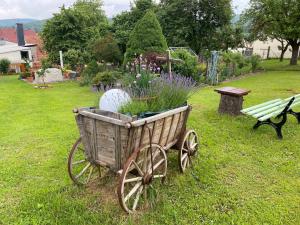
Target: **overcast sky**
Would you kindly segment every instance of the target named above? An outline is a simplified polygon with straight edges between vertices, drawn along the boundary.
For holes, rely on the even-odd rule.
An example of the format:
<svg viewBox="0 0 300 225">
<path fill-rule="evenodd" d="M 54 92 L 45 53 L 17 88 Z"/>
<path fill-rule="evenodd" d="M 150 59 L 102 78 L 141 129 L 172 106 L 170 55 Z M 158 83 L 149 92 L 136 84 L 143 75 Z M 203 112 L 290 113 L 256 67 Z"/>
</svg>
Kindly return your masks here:
<svg viewBox="0 0 300 225">
<path fill-rule="evenodd" d="M 52 14 L 59 11 L 59 7 L 65 4 L 65 6 L 70 6 L 76 0 L 14 0 L 0 0 L 0 19 L 24 18 L 28 18 L 43 19 L 50 18 Z M 128 10 L 130 6 L 130 2 L 133 0 L 104 0 L 104 9 L 108 17 L 112 17 L 117 14 L 124 10 Z M 240 13 L 248 4 L 249 0 L 233 0 L 233 7 L 236 13 Z"/>
</svg>

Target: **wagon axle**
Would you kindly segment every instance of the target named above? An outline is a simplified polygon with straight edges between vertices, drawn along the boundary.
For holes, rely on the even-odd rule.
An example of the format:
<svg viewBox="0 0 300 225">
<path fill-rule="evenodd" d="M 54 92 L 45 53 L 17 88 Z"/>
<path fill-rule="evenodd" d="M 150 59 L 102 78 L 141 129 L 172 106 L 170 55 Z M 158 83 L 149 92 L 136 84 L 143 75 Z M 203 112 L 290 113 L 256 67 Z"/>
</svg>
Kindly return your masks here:
<svg viewBox="0 0 300 225">
<path fill-rule="evenodd" d="M 144 185 L 149 185 L 153 180 L 153 175 L 149 174 L 146 174 L 143 178 L 142 183 Z"/>
</svg>

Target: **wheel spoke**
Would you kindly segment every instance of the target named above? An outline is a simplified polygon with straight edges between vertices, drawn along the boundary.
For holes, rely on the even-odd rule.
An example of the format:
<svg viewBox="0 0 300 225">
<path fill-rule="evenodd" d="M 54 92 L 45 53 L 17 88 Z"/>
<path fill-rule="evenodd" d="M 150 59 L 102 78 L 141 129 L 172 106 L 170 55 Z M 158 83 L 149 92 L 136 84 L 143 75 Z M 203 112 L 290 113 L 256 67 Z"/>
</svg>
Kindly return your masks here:
<svg viewBox="0 0 300 225">
<path fill-rule="evenodd" d="M 190 151 L 184 148 L 182 148 L 182 151 L 187 152 L 188 152 Z"/>
<path fill-rule="evenodd" d="M 134 177 L 136 178 L 131 178 L 124 181 L 124 183 L 130 183 L 140 181 L 144 178 L 142 177 Z"/>
<path fill-rule="evenodd" d="M 86 183 L 88 183 L 89 182 L 92 174 L 94 170 L 94 169 L 93 165 L 91 168 L 90 166 L 90 170 Z"/>
<path fill-rule="evenodd" d="M 134 211 L 136 208 L 138 203 L 143 190 L 143 186 L 141 186 L 138 191 L 134 202 L 132 210 Z"/>
<path fill-rule="evenodd" d="M 183 163 L 183 168 L 186 168 L 188 160 L 188 157 L 186 157 Z"/>
<path fill-rule="evenodd" d="M 194 150 L 195 148 L 198 144 L 199 143 L 194 143 L 192 147 L 191 145 L 191 149 Z"/>
<path fill-rule="evenodd" d="M 77 161 L 72 163 L 72 165 L 76 165 L 79 164 L 86 162 L 86 159 L 84 160 Z"/>
<path fill-rule="evenodd" d="M 154 153 L 154 155 L 153 155 L 153 163 L 155 161 L 155 158 L 158 156 L 159 153 L 161 152 L 158 150 L 157 152 Z M 150 162 L 148 166 L 148 170 L 147 171 L 151 171 L 152 167 L 151 161 Z M 151 159 L 150 160 L 151 160 Z M 155 169 L 154 170 L 155 170 Z"/>
<path fill-rule="evenodd" d="M 188 155 L 187 153 L 184 153 L 181 159 L 181 162 L 183 162 L 186 158 Z"/>
<path fill-rule="evenodd" d="M 155 175 L 154 174 L 153 179 L 161 178 L 165 177 L 165 175 L 157 174 L 159 175 Z"/>
<path fill-rule="evenodd" d="M 86 166 L 75 178 L 77 179 L 84 174 L 87 169 L 91 166 L 91 165 L 90 161 Z"/>
<path fill-rule="evenodd" d="M 139 188 L 142 184 L 142 182 L 140 182 L 136 184 L 126 196 L 124 199 L 124 202 L 126 202 Z"/>
<path fill-rule="evenodd" d="M 141 176 L 145 175 L 144 174 L 140 167 L 139 166 L 135 161 L 132 161 L 134 165 L 138 171 Z"/>
<path fill-rule="evenodd" d="M 153 166 L 153 171 L 155 171 L 165 160 L 166 159 L 161 159 L 160 161 Z M 152 168 L 150 168 L 149 172 L 152 172 Z"/>
<path fill-rule="evenodd" d="M 193 135 L 192 139 L 189 144 L 191 145 L 188 147 L 192 148 L 192 145 L 194 145 L 196 137 L 197 136 Z"/>
</svg>

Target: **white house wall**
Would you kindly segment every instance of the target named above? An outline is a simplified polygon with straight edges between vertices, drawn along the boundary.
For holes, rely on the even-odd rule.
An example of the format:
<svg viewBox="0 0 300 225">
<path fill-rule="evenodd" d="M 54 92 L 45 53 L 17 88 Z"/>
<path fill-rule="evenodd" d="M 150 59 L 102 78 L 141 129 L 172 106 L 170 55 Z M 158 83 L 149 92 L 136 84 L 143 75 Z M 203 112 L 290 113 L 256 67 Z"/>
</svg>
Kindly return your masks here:
<svg viewBox="0 0 300 225">
<path fill-rule="evenodd" d="M 19 51 L 14 51 L 10 52 L 0 53 L 0 59 L 5 59 L 3 58 L 7 59 L 13 64 L 25 63 L 25 61 L 21 59 L 21 52 Z M 29 55 L 29 59 L 31 59 L 32 58 L 31 53 L 31 51 L 28 51 Z"/>
<path fill-rule="evenodd" d="M 258 40 L 252 43 L 249 47 L 253 48 L 253 54 L 255 54 L 260 55 L 262 58 L 267 59 L 268 49 L 270 45 L 270 49 L 269 58 L 279 58 L 281 53 L 281 52 L 278 48 L 278 46 L 281 46 L 281 43 L 275 39 L 273 40 L 269 40 L 264 42 Z M 292 54 L 291 49 L 291 47 L 289 47 L 284 56 L 284 58 L 291 58 Z"/>
</svg>

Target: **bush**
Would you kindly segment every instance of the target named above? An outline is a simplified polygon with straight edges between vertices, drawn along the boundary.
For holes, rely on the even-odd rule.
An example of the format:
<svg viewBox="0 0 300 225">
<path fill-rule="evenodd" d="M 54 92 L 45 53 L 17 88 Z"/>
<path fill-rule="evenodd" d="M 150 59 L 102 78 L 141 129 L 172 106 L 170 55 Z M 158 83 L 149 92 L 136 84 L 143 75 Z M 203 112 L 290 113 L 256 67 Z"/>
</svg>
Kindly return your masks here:
<svg viewBox="0 0 300 225">
<path fill-rule="evenodd" d="M 176 50 L 176 51 L 172 53 L 172 57 L 178 59 L 180 59 L 184 61 L 184 63 L 177 63 L 173 64 L 172 68 L 175 73 L 180 74 L 187 77 L 192 77 L 194 80 L 199 81 L 199 74 L 197 57 L 196 57 L 191 54 L 186 50 Z"/>
<path fill-rule="evenodd" d="M 252 55 L 252 56 L 248 58 L 248 61 L 251 65 L 252 72 L 258 71 L 257 70 L 257 68 L 258 70 L 261 62 L 261 57 L 258 55 Z"/>
<path fill-rule="evenodd" d="M 102 61 L 111 63 L 118 64 L 121 62 L 122 58 L 121 52 L 116 41 L 114 40 L 112 35 L 110 34 L 109 33 L 106 37 L 96 40 L 92 45 L 92 52 L 94 56 L 97 61 Z"/>
<path fill-rule="evenodd" d="M 10 62 L 8 59 L 1 59 L 0 62 L 0 73 L 4 73 L 7 74 L 9 70 Z"/>
<path fill-rule="evenodd" d="M 21 79 L 25 79 L 31 76 L 31 73 L 29 72 L 22 72 L 21 74 L 20 72 L 20 77 Z"/>
<path fill-rule="evenodd" d="M 106 86 L 110 86 L 114 85 L 116 81 L 120 78 L 121 74 L 119 72 L 113 71 L 104 71 L 106 72 L 101 72 L 99 73 L 93 78 L 92 83 L 96 85 L 102 84 Z"/>
<path fill-rule="evenodd" d="M 81 85 L 90 85 L 92 82 L 95 76 L 100 72 L 106 71 L 105 70 L 105 66 L 103 65 L 98 65 L 98 63 L 94 60 L 90 62 L 83 71 L 81 75 Z"/>
<path fill-rule="evenodd" d="M 76 70 L 78 66 L 80 66 L 84 65 L 88 57 L 87 52 L 74 49 L 69 49 L 64 55 L 64 59 L 65 63 L 69 65 L 70 66 L 72 70 Z"/>
<path fill-rule="evenodd" d="M 237 52 L 234 52 L 228 51 L 222 53 L 220 62 L 218 66 L 218 70 L 220 75 L 220 81 L 225 80 L 230 77 L 235 76 L 239 76 L 243 74 L 247 73 L 251 71 L 250 67 L 248 66 L 249 62 L 246 59 L 241 53 Z"/>
</svg>

